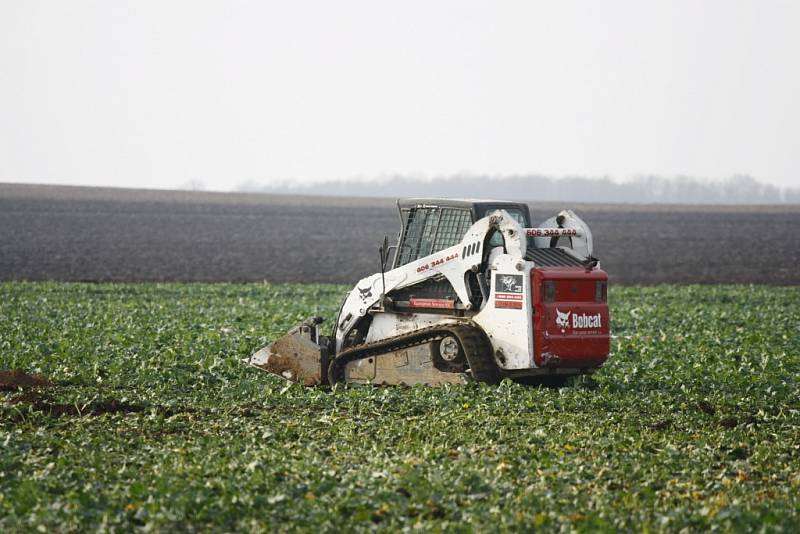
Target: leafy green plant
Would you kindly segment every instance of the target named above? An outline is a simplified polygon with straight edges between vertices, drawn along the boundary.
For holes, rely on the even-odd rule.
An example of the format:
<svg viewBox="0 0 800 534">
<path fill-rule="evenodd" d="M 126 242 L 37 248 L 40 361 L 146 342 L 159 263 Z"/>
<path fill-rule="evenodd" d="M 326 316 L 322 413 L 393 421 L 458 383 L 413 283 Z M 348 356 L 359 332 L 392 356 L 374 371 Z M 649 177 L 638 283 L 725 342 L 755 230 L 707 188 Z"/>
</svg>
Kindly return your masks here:
<svg viewBox="0 0 800 534">
<path fill-rule="evenodd" d="M 800 519 L 800 289 L 752 286 L 616 287 L 611 290 L 613 357 L 598 373 L 560 389 L 532 388 L 506 381 L 498 386 L 475 384 L 437 388 L 302 388 L 243 365 L 239 360 L 311 314 L 333 318 L 346 287 L 318 285 L 117 285 L 1 283 L 0 288 L 0 370 L 19 369 L 48 378 L 50 386 L 0 392 L 0 531 L 63 531 L 148 529 L 152 530 L 323 531 L 421 528 L 438 531 L 504 530 L 657 530 L 703 529 L 792 531 Z"/>
</svg>

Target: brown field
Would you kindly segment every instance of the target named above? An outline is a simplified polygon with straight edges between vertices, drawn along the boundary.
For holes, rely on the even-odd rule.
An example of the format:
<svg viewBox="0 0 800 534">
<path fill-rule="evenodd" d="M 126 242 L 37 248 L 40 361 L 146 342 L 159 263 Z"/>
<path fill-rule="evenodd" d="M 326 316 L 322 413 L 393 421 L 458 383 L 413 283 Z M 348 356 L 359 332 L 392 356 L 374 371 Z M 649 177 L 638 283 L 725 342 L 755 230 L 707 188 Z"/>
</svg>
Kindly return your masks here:
<svg viewBox="0 0 800 534">
<path fill-rule="evenodd" d="M 120 281 L 219 281 L 326 282 L 350 284 L 379 269 L 378 246 L 384 234 L 394 237 L 400 228 L 393 200 L 162 191 L 0 184 L 0 280 Z M 593 229 L 596 253 L 613 282 L 629 284 L 681 283 L 748 283 L 791 285 L 800 284 L 800 206 L 690 206 L 530 203 L 534 221 L 544 219 L 564 207 L 572 207 Z"/>
</svg>

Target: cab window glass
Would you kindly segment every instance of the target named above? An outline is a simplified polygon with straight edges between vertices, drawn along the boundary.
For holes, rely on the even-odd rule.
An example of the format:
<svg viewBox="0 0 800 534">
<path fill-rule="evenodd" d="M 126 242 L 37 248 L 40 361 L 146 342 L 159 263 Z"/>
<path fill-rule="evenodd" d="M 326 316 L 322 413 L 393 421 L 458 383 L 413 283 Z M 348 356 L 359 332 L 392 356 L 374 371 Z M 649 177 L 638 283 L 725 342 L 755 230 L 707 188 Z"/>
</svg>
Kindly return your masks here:
<svg viewBox="0 0 800 534">
<path fill-rule="evenodd" d="M 399 252 L 397 266 L 404 265 L 459 243 L 472 223 L 470 211 L 466 209 L 433 207 L 416 207 L 408 210 L 404 215 L 404 233 Z"/>
</svg>

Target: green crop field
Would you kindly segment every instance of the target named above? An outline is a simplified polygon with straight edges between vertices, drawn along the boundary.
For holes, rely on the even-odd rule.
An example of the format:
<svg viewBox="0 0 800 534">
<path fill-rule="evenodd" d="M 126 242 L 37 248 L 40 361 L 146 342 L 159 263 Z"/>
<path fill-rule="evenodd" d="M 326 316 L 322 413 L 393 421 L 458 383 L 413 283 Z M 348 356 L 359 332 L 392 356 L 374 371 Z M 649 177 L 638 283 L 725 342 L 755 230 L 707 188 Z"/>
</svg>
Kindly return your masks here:
<svg viewBox="0 0 800 534">
<path fill-rule="evenodd" d="M 0 392 L 0 531 L 171 530 L 256 531 L 415 529 L 438 531 L 555 530 L 735 530 L 798 531 L 800 510 L 800 289 L 740 286 L 612 288 L 612 294 L 613 358 L 594 376 L 560 389 L 532 388 L 510 383 L 450 387 L 306 389 L 244 366 L 239 360 L 309 315 L 334 316 L 345 287 L 315 285 L 117 285 L 0 283 L 0 370 L 7 381 Z M 48 384 L 22 390 L 7 384 L 17 370 L 40 375 Z"/>
</svg>

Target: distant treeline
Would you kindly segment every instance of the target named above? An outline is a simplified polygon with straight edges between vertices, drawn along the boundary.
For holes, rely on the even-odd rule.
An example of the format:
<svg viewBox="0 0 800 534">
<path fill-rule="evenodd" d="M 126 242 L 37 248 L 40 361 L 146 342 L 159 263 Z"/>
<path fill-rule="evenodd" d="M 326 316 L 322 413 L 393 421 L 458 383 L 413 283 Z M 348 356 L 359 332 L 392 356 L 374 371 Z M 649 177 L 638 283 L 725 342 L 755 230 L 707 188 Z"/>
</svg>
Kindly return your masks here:
<svg viewBox="0 0 800 534">
<path fill-rule="evenodd" d="M 674 177 L 644 176 L 622 182 L 608 178 L 570 177 L 554 178 L 538 175 L 492 177 L 488 176 L 468 175 L 429 179 L 395 176 L 367 181 L 349 180 L 300 185 L 289 184 L 261 185 L 254 183 L 242 184 L 238 189 L 245 191 L 342 196 L 392 197 L 461 197 L 515 199 L 535 201 L 614 202 L 648 203 L 723 204 L 800 204 L 800 188 L 781 188 L 759 182 L 749 176 L 739 175 L 720 181 L 707 181 L 681 176 Z"/>
</svg>

